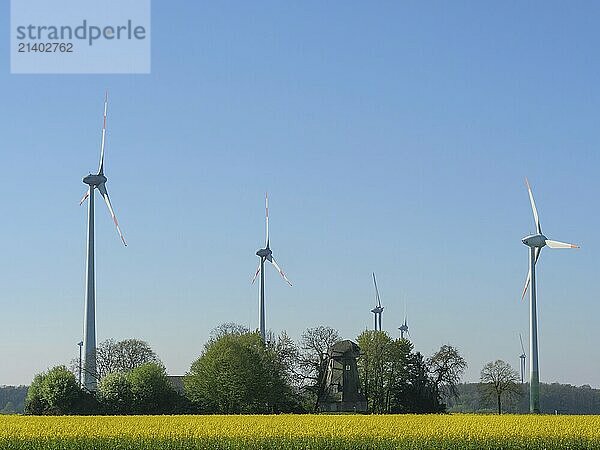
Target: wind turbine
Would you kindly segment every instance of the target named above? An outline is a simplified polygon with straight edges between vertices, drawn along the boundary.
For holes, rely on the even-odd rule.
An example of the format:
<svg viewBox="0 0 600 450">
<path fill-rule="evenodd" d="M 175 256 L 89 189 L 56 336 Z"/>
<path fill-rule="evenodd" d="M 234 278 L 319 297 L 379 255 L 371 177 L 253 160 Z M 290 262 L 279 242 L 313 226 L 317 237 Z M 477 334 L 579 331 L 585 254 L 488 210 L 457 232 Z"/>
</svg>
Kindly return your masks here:
<svg viewBox="0 0 600 450">
<path fill-rule="evenodd" d="M 260 333 L 263 342 L 266 342 L 265 316 L 265 303 L 264 299 L 265 289 L 265 282 L 264 265 L 265 261 L 269 261 L 275 268 L 286 282 L 291 286 L 293 285 L 288 279 L 283 271 L 277 263 L 270 248 L 269 233 L 268 197 L 268 194 L 265 195 L 266 215 L 266 244 L 265 248 L 257 250 L 256 255 L 260 257 L 260 262 L 252 280 L 253 285 L 259 273 L 261 274 L 260 285 L 259 325 Z"/>
<path fill-rule="evenodd" d="M 535 223 L 536 229 L 536 233 L 523 238 L 521 242 L 530 248 L 529 272 L 525 284 L 522 296 L 523 299 L 528 288 L 530 292 L 530 402 L 530 413 L 540 413 L 539 392 L 538 340 L 537 325 L 536 284 L 536 274 L 535 267 L 543 247 L 547 246 L 550 248 L 578 248 L 578 246 L 573 244 L 550 240 L 542 233 L 541 227 L 538 214 L 530 185 L 526 179 L 526 183 Z"/>
<path fill-rule="evenodd" d="M 406 303 L 405 302 L 404 321 L 404 322 L 399 328 L 401 335 L 401 339 L 404 339 L 404 333 L 405 333 L 409 336 L 410 336 L 409 329 L 407 322 Z"/>
<path fill-rule="evenodd" d="M 104 173 L 104 156 L 106 133 L 108 94 L 106 92 L 104 104 L 103 126 L 102 131 L 99 168 L 97 175 L 90 174 L 82 179 L 89 187 L 80 202 L 80 206 L 87 199 L 89 199 L 88 210 L 88 229 L 86 271 L 86 287 L 84 329 L 84 345 L 83 386 L 89 391 L 95 391 L 97 386 L 96 355 L 96 332 L 95 309 L 95 287 L 94 250 L 95 246 L 94 239 L 94 193 L 97 188 L 105 201 L 118 233 L 124 245 L 127 245 L 112 207 L 106 187 L 107 178 Z"/>
<path fill-rule="evenodd" d="M 521 333 L 519 333 L 520 342 L 522 351 L 521 355 L 519 356 L 520 360 L 520 366 L 521 382 L 523 385 L 524 381 L 526 366 L 526 354 L 525 352 Z"/>
<path fill-rule="evenodd" d="M 373 278 L 376 294 L 376 305 L 371 311 L 374 315 L 374 319 L 375 331 L 381 331 L 381 323 L 382 313 L 384 309 L 381 305 L 378 289 L 374 272 L 373 273 Z"/>
</svg>

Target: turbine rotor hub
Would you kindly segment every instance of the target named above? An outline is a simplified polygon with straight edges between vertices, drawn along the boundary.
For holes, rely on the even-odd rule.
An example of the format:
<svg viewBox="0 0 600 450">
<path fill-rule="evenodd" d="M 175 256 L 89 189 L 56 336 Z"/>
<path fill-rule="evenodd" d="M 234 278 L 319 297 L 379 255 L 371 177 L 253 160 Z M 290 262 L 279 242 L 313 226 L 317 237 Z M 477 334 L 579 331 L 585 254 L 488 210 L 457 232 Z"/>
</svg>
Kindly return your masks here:
<svg viewBox="0 0 600 450">
<path fill-rule="evenodd" d="M 82 182 L 91 186 L 97 186 L 107 181 L 107 178 L 103 175 L 100 174 L 94 175 L 91 174 L 83 178 Z"/>
<path fill-rule="evenodd" d="M 532 235 L 524 237 L 522 240 L 523 244 L 524 244 L 529 247 L 536 248 L 541 248 L 545 246 L 547 238 L 542 234 L 535 234 L 537 235 Z"/>
<path fill-rule="evenodd" d="M 272 251 L 270 249 L 266 248 L 265 249 L 261 249 L 256 252 L 256 255 L 262 258 L 263 258 L 270 259 L 268 258 L 272 255 Z"/>
</svg>

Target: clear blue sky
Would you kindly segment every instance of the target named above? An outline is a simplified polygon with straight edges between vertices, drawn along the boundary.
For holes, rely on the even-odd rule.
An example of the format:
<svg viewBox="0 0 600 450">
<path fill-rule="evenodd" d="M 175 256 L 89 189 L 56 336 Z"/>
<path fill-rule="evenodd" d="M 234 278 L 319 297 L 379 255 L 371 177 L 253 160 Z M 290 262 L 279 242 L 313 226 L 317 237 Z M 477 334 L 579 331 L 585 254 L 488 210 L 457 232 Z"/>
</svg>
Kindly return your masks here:
<svg viewBox="0 0 600 450">
<path fill-rule="evenodd" d="M 107 187 L 130 247 L 123 249 L 105 207 L 97 201 L 97 339 L 138 337 L 149 341 L 172 374 L 183 374 L 200 353 L 212 327 L 229 320 L 257 328 L 258 289 L 248 283 L 258 260 L 254 253 L 264 242 L 264 191 L 270 192 L 272 249 L 295 286 L 289 289 L 272 269 L 267 274 L 267 327 L 297 338 L 306 327 L 328 323 L 350 339 L 372 324 L 373 287 L 370 272 L 376 272 L 384 307 L 383 328 L 397 337 L 406 300 L 415 347 L 427 356 L 446 342 L 457 346 L 470 363 L 466 380 L 476 380 L 484 363 L 501 358 L 518 368 L 519 332 L 528 337 L 528 307 L 519 299 L 527 268 L 528 250 L 519 240 L 534 229 L 524 179 L 528 175 L 535 194 L 544 232 L 551 238 L 582 244 L 579 251 L 544 250 L 538 266 L 541 380 L 600 386 L 599 267 L 599 108 L 598 3 L 530 2 L 481 3 L 317 2 L 153 2 L 151 76 L 21 76 L 9 74 L 8 5 L 2 6 L 0 52 L 1 193 L 0 252 L 0 384 L 29 383 L 34 373 L 76 357 L 83 321 L 86 208 L 77 206 L 85 187 L 80 178 L 97 168 L 103 93 L 107 87 L 111 95 L 106 156 Z"/>
</svg>

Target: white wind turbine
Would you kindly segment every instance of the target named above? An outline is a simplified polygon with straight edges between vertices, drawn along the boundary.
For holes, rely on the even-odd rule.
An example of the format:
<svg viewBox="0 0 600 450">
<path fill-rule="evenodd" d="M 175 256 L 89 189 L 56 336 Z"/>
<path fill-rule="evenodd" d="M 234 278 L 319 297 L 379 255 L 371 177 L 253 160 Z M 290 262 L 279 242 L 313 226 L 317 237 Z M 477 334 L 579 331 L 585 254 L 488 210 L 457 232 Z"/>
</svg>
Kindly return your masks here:
<svg viewBox="0 0 600 450">
<path fill-rule="evenodd" d="M 538 340 L 537 325 L 536 284 L 536 272 L 535 267 L 543 247 L 547 246 L 552 249 L 561 248 L 578 248 L 578 246 L 573 244 L 550 240 L 542 233 L 541 227 L 537 210 L 530 185 L 526 179 L 526 183 L 534 218 L 536 229 L 536 233 L 528 236 L 522 239 L 523 243 L 530 248 L 529 271 L 523 291 L 522 300 L 529 286 L 530 294 L 530 413 L 540 413 L 539 392 Z"/>
<path fill-rule="evenodd" d="M 118 223 L 116 216 L 112 207 L 106 187 L 107 178 L 104 173 L 104 155 L 106 135 L 108 92 L 105 96 L 99 167 L 97 175 L 90 174 L 82 179 L 89 187 L 80 202 L 80 206 L 87 199 L 89 199 L 87 252 L 86 267 L 86 287 L 84 329 L 83 387 L 90 391 L 95 391 L 97 384 L 96 355 L 96 332 L 95 309 L 95 287 L 94 250 L 95 246 L 94 237 L 94 193 L 96 189 L 100 192 L 107 206 L 123 244 L 127 245 Z"/>
<path fill-rule="evenodd" d="M 268 193 L 265 197 L 266 213 L 266 244 L 265 248 L 257 250 L 256 255 L 260 257 L 260 262 L 252 280 L 253 285 L 259 273 L 261 274 L 260 285 L 260 294 L 259 317 L 259 328 L 261 337 L 264 343 L 266 340 L 265 311 L 265 276 L 264 265 L 265 261 L 269 261 L 275 268 L 286 282 L 291 286 L 293 285 L 288 279 L 283 271 L 277 263 L 270 248 L 269 229 Z"/>
</svg>

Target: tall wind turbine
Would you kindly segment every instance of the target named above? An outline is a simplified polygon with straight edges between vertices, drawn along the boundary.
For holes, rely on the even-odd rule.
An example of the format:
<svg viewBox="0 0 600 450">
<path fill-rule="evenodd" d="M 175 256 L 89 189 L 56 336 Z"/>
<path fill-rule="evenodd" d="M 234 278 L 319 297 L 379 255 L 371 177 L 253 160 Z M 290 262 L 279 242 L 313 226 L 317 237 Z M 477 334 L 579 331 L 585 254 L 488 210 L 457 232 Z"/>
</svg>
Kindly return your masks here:
<svg viewBox="0 0 600 450">
<path fill-rule="evenodd" d="M 536 286 L 536 274 L 535 267 L 543 247 L 547 246 L 550 248 L 578 248 L 578 246 L 573 244 L 550 240 L 542 233 L 541 227 L 538 214 L 530 185 L 526 179 L 526 183 L 535 223 L 536 229 L 536 233 L 523 238 L 521 242 L 530 248 L 529 272 L 526 281 L 522 296 L 523 299 L 528 288 L 530 292 L 530 401 L 530 413 L 540 413 L 539 392 L 538 342 L 537 323 Z"/>
<path fill-rule="evenodd" d="M 374 272 L 373 273 L 373 278 L 376 294 L 376 305 L 371 311 L 374 315 L 374 319 L 375 331 L 381 331 L 382 313 L 384 309 L 381 305 L 378 289 Z"/>
<path fill-rule="evenodd" d="M 265 248 L 257 250 L 256 255 L 260 257 L 260 262 L 252 280 L 253 285 L 259 273 L 261 274 L 260 283 L 260 294 L 259 317 L 259 324 L 260 334 L 263 342 L 266 342 L 265 313 L 265 302 L 264 298 L 265 290 L 265 278 L 264 265 L 265 261 L 269 261 L 275 268 L 286 282 L 291 286 L 293 285 L 288 279 L 283 271 L 277 263 L 270 248 L 269 233 L 268 195 L 268 194 L 265 195 L 266 215 L 266 243 Z"/>
<path fill-rule="evenodd" d="M 86 287 L 84 329 L 84 341 L 83 386 L 89 391 L 95 391 L 97 385 L 96 354 L 96 332 L 95 309 L 95 287 L 94 250 L 95 246 L 94 239 L 94 193 L 97 188 L 105 201 L 118 233 L 124 245 L 127 245 L 112 207 L 106 187 L 107 178 L 104 173 L 104 155 L 106 135 L 108 92 L 105 96 L 99 167 L 97 175 L 90 174 L 82 179 L 89 187 L 80 202 L 80 206 L 87 199 L 89 199 L 88 210 L 88 229 L 86 271 Z"/>
<path fill-rule="evenodd" d="M 519 356 L 520 360 L 520 366 L 521 382 L 523 385 L 524 381 L 526 366 L 526 354 L 525 352 L 521 333 L 519 333 L 520 342 L 522 351 L 521 355 Z"/>
</svg>

